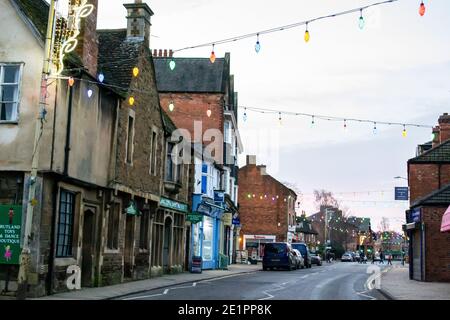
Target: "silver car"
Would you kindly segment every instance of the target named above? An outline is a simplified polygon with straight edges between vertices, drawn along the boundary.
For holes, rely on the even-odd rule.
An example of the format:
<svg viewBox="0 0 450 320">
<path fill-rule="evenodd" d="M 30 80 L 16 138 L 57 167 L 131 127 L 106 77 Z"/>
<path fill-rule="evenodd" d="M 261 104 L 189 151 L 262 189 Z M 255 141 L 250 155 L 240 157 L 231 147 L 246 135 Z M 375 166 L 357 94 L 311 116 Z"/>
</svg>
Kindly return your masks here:
<svg viewBox="0 0 450 320">
<path fill-rule="evenodd" d="M 299 250 L 295 249 L 291 250 L 293 251 L 297 264 L 297 269 L 301 268 L 302 270 L 305 266 L 304 259 L 301 254 Z"/>
<path fill-rule="evenodd" d="M 351 262 L 353 261 L 353 258 L 351 254 L 349 253 L 344 253 L 341 258 L 341 261 L 344 262 L 346 261 Z"/>
</svg>

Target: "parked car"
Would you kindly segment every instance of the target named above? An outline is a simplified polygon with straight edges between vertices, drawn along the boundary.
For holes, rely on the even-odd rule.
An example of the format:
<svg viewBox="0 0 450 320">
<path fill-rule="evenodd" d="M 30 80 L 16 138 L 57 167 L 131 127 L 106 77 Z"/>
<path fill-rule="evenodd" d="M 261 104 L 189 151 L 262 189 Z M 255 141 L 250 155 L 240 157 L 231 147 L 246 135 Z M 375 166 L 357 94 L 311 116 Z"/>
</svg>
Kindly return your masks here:
<svg viewBox="0 0 450 320">
<path fill-rule="evenodd" d="M 300 252 L 296 249 L 292 249 L 292 250 L 297 261 L 297 269 L 301 268 L 302 269 L 303 269 L 305 265 L 304 263 L 304 259 Z"/>
<path fill-rule="evenodd" d="M 359 262 L 360 260 L 360 256 L 358 251 L 356 252 L 352 252 L 353 260 L 355 262 Z"/>
<path fill-rule="evenodd" d="M 349 253 L 344 253 L 341 258 L 341 261 L 344 262 L 353 262 L 353 258 L 351 254 Z"/>
<path fill-rule="evenodd" d="M 263 261 L 263 270 L 267 271 L 265 270 L 276 268 L 282 268 L 290 270 L 296 269 L 297 263 L 296 259 L 293 253 L 292 248 L 290 244 L 286 242 L 275 242 L 273 243 L 268 243 L 265 245 Z"/>
<path fill-rule="evenodd" d="M 315 252 L 310 252 L 311 258 L 311 263 L 320 266 L 322 265 L 322 260 L 320 256 L 321 255 L 319 255 Z"/>
<path fill-rule="evenodd" d="M 292 243 L 292 247 L 293 249 L 297 249 L 302 255 L 305 261 L 305 267 L 307 268 L 311 268 L 312 264 L 311 260 L 311 256 L 307 245 L 304 243 Z"/>
</svg>

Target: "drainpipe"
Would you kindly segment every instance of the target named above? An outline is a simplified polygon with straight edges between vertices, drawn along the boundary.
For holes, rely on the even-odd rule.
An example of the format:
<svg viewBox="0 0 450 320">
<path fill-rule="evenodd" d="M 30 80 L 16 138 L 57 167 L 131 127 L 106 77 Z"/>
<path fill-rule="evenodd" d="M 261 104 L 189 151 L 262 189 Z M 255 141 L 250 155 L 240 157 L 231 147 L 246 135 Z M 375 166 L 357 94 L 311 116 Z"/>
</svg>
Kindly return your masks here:
<svg viewBox="0 0 450 320">
<path fill-rule="evenodd" d="M 63 174 L 68 177 L 69 156 L 70 156 L 71 130 L 72 104 L 73 106 L 73 87 L 69 87 L 68 116 L 66 134 L 65 152 L 64 163 L 64 170 Z"/>
<path fill-rule="evenodd" d="M 56 219 L 57 211 L 56 213 L 57 204 L 58 184 L 55 180 L 53 183 L 53 190 L 52 205 L 53 207 L 51 220 L 50 241 L 50 247 L 48 267 L 46 286 L 47 295 L 51 295 L 53 292 L 53 274 L 55 254 L 55 241 L 56 235 L 55 235 L 56 223 Z"/>
</svg>

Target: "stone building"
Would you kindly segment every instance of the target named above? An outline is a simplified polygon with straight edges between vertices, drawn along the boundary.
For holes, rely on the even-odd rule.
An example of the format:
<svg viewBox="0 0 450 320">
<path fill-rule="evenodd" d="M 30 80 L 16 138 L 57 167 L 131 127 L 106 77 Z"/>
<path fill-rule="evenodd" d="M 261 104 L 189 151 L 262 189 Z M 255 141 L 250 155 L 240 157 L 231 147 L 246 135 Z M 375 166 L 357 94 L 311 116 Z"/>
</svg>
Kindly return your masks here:
<svg viewBox="0 0 450 320">
<path fill-rule="evenodd" d="M 408 181 L 410 189 L 410 208 L 406 213 L 407 224 L 403 227 L 409 238 L 410 278 L 421 281 L 437 281 L 450 282 L 450 238 L 447 232 L 441 231 L 444 214 L 450 205 L 450 116 L 445 112 L 439 119 L 439 126 L 433 129 L 434 137 L 432 144 L 432 148 L 419 154 L 415 158 L 408 160 Z"/>
<path fill-rule="evenodd" d="M 262 258 L 264 243 L 280 241 L 285 242 L 291 242 L 294 236 L 296 225 L 296 221 L 295 204 L 297 197 L 296 193 L 268 174 L 264 165 L 256 165 L 256 156 L 248 155 L 246 165 L 239 169 L 240 192 L 239 196 L 240 214 L 240 218 L 242 226 L 240 246 L 241 250 L 249 250 L 250 255 L 252 251 L 256 251 L 257 257 Z"/>
<path fill-rule="evenodd" d="M 39 140 L 40 150 L 36 199 L 32 224 L 31 253 L 31 267 L 28 273 L 27 296 L 40 296 L 68 290 L 67 279 L 72 268 L 83 287 L 108 285 L 182 270 L 185 262 L 185 215 L 188 211 L 188 193 L 189 167 L 173 163 L 172 150 L 177 141 L 172 141 L 171 135 L 176 127 L 160 106 L 156 87 L 154 67 L 149 48 L 150 9 L 145 3 L 125 4 L 128 14 L 128 28 L 121 30 L 96 30 L 97 12 L 97 0 L 89 0 L 95 11 L 83 21 L 77 51 L 66 59 L 66 69 L 61 78 L 51 82 L 47 90 L 47 114 Z M 43 55 L 43 48 L 49 5 L 43 0 L 9 0 L 0 2 L 0 24 L 16 31 L 0 34 L 0 69 L 6 70 L 14 82 L 1 84 L 15 87 L 13 105 L 3 109 L 0 125 L 0 212 L 4 206 L 13 208 L 13 214 L 22 213 L 22 226 L 25 222 L 35 125 L 37 111 Z M 14 290 L 18 266 L 9 262 L 0 261 L 0 274 L 7 273 L 11 279 L 10 290 Z M 66 80 L 70 75 L 75 80 L 73 86 Z M 139 72 L 132 74 L 135 66 Z"/>
</svg>

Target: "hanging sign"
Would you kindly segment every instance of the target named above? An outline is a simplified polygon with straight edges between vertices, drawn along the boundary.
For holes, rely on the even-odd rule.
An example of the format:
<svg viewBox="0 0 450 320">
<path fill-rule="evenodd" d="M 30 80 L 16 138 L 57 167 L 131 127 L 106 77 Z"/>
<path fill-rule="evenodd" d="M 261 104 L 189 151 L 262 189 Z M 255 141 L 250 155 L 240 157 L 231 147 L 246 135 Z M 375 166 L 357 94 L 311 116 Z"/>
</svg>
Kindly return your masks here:
<svg viewBox="0 0 450 320">
<path fill-rule="evenodd" d="M 395 187 L 395 200 L 400 200 L 405 201 L 409 199 L 408 195 L 409 191 L 409 188 L 407 187 Z"/>
<path fill-rule="evenodd" d="M 0 264 L 19 264 L 19 260 L 21 251 L 20 242 L 21 235 L 22 213 L 22 206 L 6 205 L 0 205 Z"/>
<path fill-rule="evenodd" d="M 232 213 L 224 213 L 222 217 L 223 224 L 226 226 L 231 226 L 232 224 Z"/>
<path fill-rule="evenodd" d="M 190 224 L 196 224 L 202 221 L 203 219 L 203 215 L 198 213 L 190 213 L 186 215 L 186 220 L 190 222 L 192 223 Z"/>
<path fill-rule="evenodd" d="M 127 208 L 125 209 L 125 213 L 129 215 L 140 215 L 141 213 L 137 208 L 135 201 L 131 200 Z"/>
</svg>

